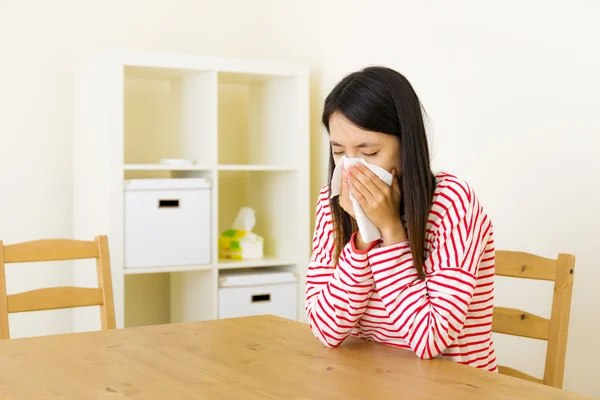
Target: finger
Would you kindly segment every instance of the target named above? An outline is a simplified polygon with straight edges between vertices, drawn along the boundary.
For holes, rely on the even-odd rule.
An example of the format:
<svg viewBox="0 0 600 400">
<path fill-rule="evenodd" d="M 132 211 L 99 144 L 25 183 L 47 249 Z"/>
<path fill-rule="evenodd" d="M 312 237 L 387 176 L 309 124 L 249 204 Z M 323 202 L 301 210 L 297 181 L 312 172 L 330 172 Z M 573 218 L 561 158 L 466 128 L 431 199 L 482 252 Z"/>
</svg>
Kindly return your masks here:
<svg viewBox="0 0 600 400">
<path fill-rule="evenodd" d="M 345 204 L 349 204 L 350 202 L 350 184 L 348 180 L 349 179 L 343 178 L 342 181 L 342 189 L 340 194 L 340 198 Z"/>
<path fill-rule="evenodd" d="M 367 209 L 366 208 L 369 204 L 367 200 L 363 194 L 352 184 L 350 184 L 350 188 L 351 192 L 355 199 L 356 199 L 363 210 Z"/>
<path fill-rule="evenodd" d="M 369 168 L 362 164 L 359 164 L 356 166 L 358 170 L 368 177 L 373 182 L 375 186 L 381 190 L 386 190 L 389 186 L 374 173 Z"/>
<path fill-rule="evenodd" d="M 349 175 L 351 183 L 359 190 L 363 191 L 363 194 L 368 201 L 370 201 L 375 198 L 379 195 L 381 191 L 379 189 L 370 178 L 356 167 L 352 165 L 348 170 Z"/>
<path fill-rule="evenodd" d="M 401 194 L 398 177 L 397 177 L 395 168 L 392 173 L 393 177 L 392 178 L 392 189 L 400 196 Z"/>
<path fill-rule="evenodd" d="M 348 179 L 349 177 L 351 187 L 353 186 L 355 190 L 361 193 L 367 202 L 374 203 L 375 196 L 371 192 L 359 178 L 351 174 L 353 173 L 348 172 Z M 370 181 L 363 174 L 365 182 Z"/>
<path fill-rule="evenodd" d="M 349 193 L 348 179 L 344 176 L 342 179 L 342 189 L 341 193 Z"/>
</svg>

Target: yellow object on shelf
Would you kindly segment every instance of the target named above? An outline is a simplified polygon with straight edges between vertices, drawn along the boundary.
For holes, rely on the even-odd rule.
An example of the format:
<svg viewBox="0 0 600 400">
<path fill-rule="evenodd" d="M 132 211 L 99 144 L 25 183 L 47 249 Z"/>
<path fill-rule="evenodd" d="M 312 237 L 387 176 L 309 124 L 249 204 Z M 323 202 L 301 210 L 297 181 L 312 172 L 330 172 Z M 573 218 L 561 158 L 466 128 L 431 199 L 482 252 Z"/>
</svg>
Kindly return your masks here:
<svg viewBox="0 0 600 400">
<path fill-rule="evenodd" d="M 264 239 L 251 231 L 255 224 L 255 211 L 250 208 L 244 207 L 238 212 L 232 228 L 221 233 L 218 241 L 219 257 L 236 260 L 242 260 L 262 258 L 264 253 Z"/>
<path fill-rule="evenodd" d="M 219 257 L 237 260 L 242 260 L 259 258 L 263 258 L 263 238 L 251 232 L 231 229 L 222 233 L 219 239 Z"/>
</svg>

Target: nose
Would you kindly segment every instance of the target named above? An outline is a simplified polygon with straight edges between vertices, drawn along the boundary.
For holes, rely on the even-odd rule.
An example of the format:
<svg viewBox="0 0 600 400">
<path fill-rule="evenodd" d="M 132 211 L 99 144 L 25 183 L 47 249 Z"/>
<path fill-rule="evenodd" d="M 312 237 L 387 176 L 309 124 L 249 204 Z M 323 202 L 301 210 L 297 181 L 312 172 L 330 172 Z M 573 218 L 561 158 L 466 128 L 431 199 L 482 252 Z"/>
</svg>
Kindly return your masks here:
<svg viewBox="0 0 600 400">
<path fill-rule="evenodd" d="M 346 157 L 349 158 L 357 158 L 358 156 L 358 152 L 354 150 L 347 150 L 346 153 Z"/>
</svg>

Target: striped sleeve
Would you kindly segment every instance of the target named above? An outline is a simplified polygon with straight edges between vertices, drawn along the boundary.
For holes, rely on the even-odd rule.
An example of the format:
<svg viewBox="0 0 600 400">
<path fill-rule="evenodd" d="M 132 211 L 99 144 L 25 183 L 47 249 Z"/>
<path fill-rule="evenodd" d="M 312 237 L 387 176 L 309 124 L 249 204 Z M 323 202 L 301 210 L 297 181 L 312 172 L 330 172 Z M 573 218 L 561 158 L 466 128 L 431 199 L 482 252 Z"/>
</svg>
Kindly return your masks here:
<svg viewBox="0 0 600 400">
<path fill-rule="evenodd" d="M 418 278 L 408 241 L 389 246 L 372 249 L 369 253 L 369 259 L 377 289 L 396 329 L 419 358 L 433 358 L 440 354 L 452 344 L 463 329 L 469 305 L 474 294 L 477 280 L 477 267 L 484 252 L 491 225 L 487 217 L 482 213 L 477 200 L 471 190 L 459 183 L 445 183 L 438 187 L 428 224 L 429 252 L 424 264 L 425 280 Z"/>
<path fill-rule="evenodd" d="M 373 279 L 370 267 L 368 263 L 368 251 L 358 251 L 354 246 L 354 236 L 342 251 L 337 265 L 333 266 L 332 254 L 334 249 L 332 221 L 326 188 L 321 193 L 317 208 L 312 254 L 308 269 L 306 283 L 306 310 L 311 328 L 315 336 L 327 347 L 337 347 L 351 334 L 353 329 L 365 311 L 373 289 Z"/>
</svg>

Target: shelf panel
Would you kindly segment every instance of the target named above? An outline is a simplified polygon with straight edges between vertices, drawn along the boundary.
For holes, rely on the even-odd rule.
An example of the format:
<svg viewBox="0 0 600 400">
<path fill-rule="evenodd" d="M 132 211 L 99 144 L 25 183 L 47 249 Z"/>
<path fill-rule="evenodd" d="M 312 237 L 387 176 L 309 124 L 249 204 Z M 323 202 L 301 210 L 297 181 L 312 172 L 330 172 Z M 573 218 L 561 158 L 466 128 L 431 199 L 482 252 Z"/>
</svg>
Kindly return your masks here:
<svg viewBox="0 0 600 400">
<path fill-rule="evenodd" d="M 116 52 L 121 62 L 125 67 L 126 76 L 153 78 L 170 78 L 182 76 L 187 76 L 208 71 L 214 71 L 219 73 L 219 79 L 236 82 L 243 82 L 256 76 L 262 76 L 266 79 L 280 79 L 284 77 L 308 76 L 309 71 L 306 66 L 294 63 L 259 60 L 252 60 L 240 58 L 219 58 L 211 56 L 201 56 L 188 54 L 145 51 L 138 52 Z"/>
<path fill-rule="evenodd" d="M 292 166 L 280 165 L 269 165 L 235 164 L 221 164 L 216 168 L 220 171 L 263 171 L 286 172 L 294 172 L 298 169 Z"/>
<path fill-rule="evenodd" d="M 288 266 L 297 264 L 296 262 L 289 260 L 281 259 L 274 257 L 264 257 L 264 258 L 252 260 L 242 260 L 242 261 L 227 259 L 219 259 L 218 264 L 193 265 L 154 267 L 130 268 L 126 268 L 123 270 L 125 275 L 155 274 L 160 273 L 180 272 L 203 271 L 214 269 L 227 269 L 250 268 L 264 267 L 283 266 Z"/>
<path fill-rule="evenodd" d="M 179 272 L 200 271 L 204 271 L 213 269 L 214 265 L 210 264 L 204 265 L 194 265 L 172 266 L 161 267 L 127 268 L 124 269 L 124 274 L 127 275 L 150 274 L 162 273 Z"/>
<path fill-rule="evenodd" d="M 190 165 L 175 165 L 153 164 L 124 164 L 124 171 L 210 171 L 214 168 L 206 165 L 198 165 L 194 164 Z"/>
<path fill-rule="evenodd" d="M 153 164 L 124 164 L 124 171 L 211 171 L 215 168 L 207 165 L 175 165 Z M 272 165 L 228 164 L 222 164 L 215 167 L 220 171 L 263 171 L 286 172 L 294 172 L 298 170 L 295 167 L 286 165 Z"/>
<path fill-rule="evenodd" d="M 298 264 L 296 262 L 289 260 L 280 259 L 275 257 L 264 257 L 264 258 L 253 260 L 242 260 L 242 261 L 226 259 L 219 259 L 217 266 L 218 269 L 227 269 L 248 268 L 265 267 L 282 266 L 286 266 Z"/>
</svg>

